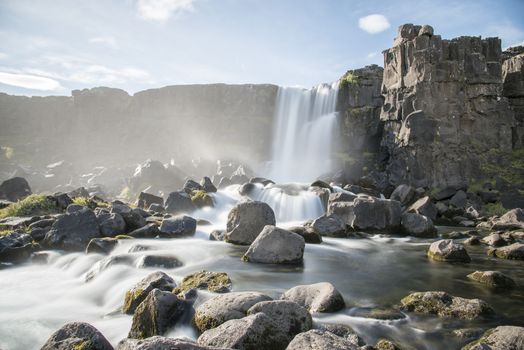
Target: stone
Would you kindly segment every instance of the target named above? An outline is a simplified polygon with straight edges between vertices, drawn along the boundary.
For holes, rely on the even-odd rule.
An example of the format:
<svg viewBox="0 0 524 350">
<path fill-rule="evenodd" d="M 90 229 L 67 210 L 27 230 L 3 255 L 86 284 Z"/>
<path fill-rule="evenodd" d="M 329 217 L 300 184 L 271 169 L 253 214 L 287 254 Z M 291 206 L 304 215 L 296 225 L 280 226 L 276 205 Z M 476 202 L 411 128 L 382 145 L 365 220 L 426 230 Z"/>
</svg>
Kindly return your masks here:
<svg viewBox="0 0 524 350">
<path fill-rule="evenodd" d="M 329 194 L 328 205 L 335 202 L 351 202 L 359 196 L 352 194 L 348 192 L 334 192 L 336 193 L 331 193 Z"/>
<path fill-rule="evenodd" d="M 238 188 L 238 193 L 242 196 L 248 196 L 256 189 L 256 185 L 253 183 L 245 183 Z"/>
<path fill-rule="evenodd" d="M 208 300 L 197 307 L 194 316 L 194 323 L 199 331 L 203 332 L 209 329 L 214 328 L 229 320 L 242 318 L 246 316 L 248 310 L 254 305 L 262 301 L 273 300 L 268 296 L 258 292 L 231 292 L 229 293 L 221 294 Z"/>
<path fill-rule="evenodd" d="M 516 286 L 514 280 L 508 276 L 498 271 L 476 271 L 466 276 L 473 280 L 493 288 L 512 288 Z"/>
<path fill-rule="evenodd" d="M 92 253 L 109 254 L 118 244 L 118 239 L 114 238 L 104 237 L 106 238 L 94 238 L 90 240 L 86 248 L 86 253 Z"/>
<path fill-rule="evenodd" d="M 154 238 L 160 235 L 161 235 L 161 233 L 156 223 L 151 223 L 132 231 L 127 234 L 130 236 L 136 238 Z"/>
<path fill-rule="evenodd" d="M 400 184 L 402 185 L 397 186 L 393 192 L 390 197 L 391 200 L 395 200 L 400 202 L 402 206 L 407 206 L 414 199 L 415 195 L 415 189 L 411 186 L 404 184 Z"/>
<path fill-rule="evenodd" d="M 42 347 L 41 350 L 69 350 L 73 349 L 92 350 L 113 350 L 113 348 L 109 342 L 99 330 L 87 323 L 79 322 L 73 322 L 65 325 L 51 335 L 50 337 Z"/>
<path fill-rule="evenodd" d="M 500 235 L 502 234 L 496 233 L 492 233 L 482 239 L 482 242 L 490 246 L 495 247 L 499 247 L 507 245 L 509 242 Z"/>
<path fill-rule="evenodd" d="M 184 277 L 181 283 L 178 287 L 173 290 L 173 293 L 178 294 L 182 293 L 194 288 L 198 289 L 207 290 L 211 292 L 218 293 L 225 293 L 230 292 L 232 286 L 232 282 L 227 273 L 223 272 L 200 271 L 191 274 Z"/>
<path fill-rule="evenodd" d="M 194 234 L 196 232 L 197 222 L 194 218 L 186 215 L 183 215 L 164 219 L 161 224 L 159 230 L 164 236 L 171 237 L 189 236 Z"/>
<path fill-rule="evenodd" d="M 31 235 L 23 233 L 17 232 L 13 232 L 9 234 L 0 235 L 0 262 L 18 262 L 23 261 L 29 258 L 34 249 L 33 247 Z"/>
<path fill-rule="evenodd" d="M 214 230 L 210 233 L 209 240 L 216 241 L 223 241 L 225 237 L 224 238 L 226 230 Z"/>
<path fill-rule="evenodd" d="M 252 244 L 262 230 L 267 225 L 275 225 L 276 223 L 274 212 L 269 205 L 263 202 L 251 201 L 238 203 L 228 214 L 227 227 L 225 237 L 225 242 L 242 245 L 248 245 Z"/>
<path fill-rule="evenodd" d="M 287 350 L 321 350 L 325 349 L 336 350 L 358 350 L 359 346 L 344 338 L 338 336 L 328 331 L 314 329 L 303 333 L 298 334 L 290 343 L 286 349 Z"/>
<path fill-rule="evenodd" d="M 345 303 L 343 298 L 339 291 L 330 283 L 326 282 L 322 282 L 320 283 L 296 286 L 286 291 L 281 298 L 283 300 L 290 300 L 295 302 L 309 310 L 311 312 L 319 313 L 339 311 L 345 307 Z"/>
<path fill-rule="evenodd" d="M 197 182 L 193 180 L 189 179 L 187 179 L 183 187 L 183 191 L 187 193 L 187 194 L 191 194 L 194 191 L 202 191 L 203 189 L 203 187 Z"/>
<path fill-rule="evenodd" d="M 44 242 L 47 246 L 55 249 L 74 250 L 84 250 L 91 239 L 99 237 L 100 235 L 99 227 L 97 219 L 93 211 L 85 207 L 83 207 L 77 211 L 60 216 L 53 224 L 50 231 L 45 236 Z"/>
<path fill-rule="evenodd" d="M 117 346 L 116 350 L 227 350 L 221 348 L 202 346 L 194 342 L 187 339 L 173 338 L 161 336 L 154 336 L 144 339 L 135 339 L 127 338 L 120 341 Z"/>
<path fill-rule="evenodd" d="M 125 254 L 121 254 L 117 255 L 111 255 L 94 263 L 90 269 L 86 272 L 85 277 L 85 281 L 89 282 L 99 275 L 101 273 L 111 267 L 117 265 L 121 265 L 132 266 L 134 263 L 134 259 L 132 256 Z"/>
<path fill-rule="evenodd" d="M 163 198 L 150 193 L 144 192 L 140 192 L 138 199 L 137 206 L 141 208 L 147 209 L 148 207 L 149 209 L 152 204 L 156 204 L 158 205 L 163 206 L 164 203 Z"/>
<path fill-rule="evenodd" d="M 516 208 L 511 210 L 507 212 L 494 222 L 492 229 L 500 230 L 523 229 L 524 227 L 524 209 L 520 208 Z"/>
<path fill-rule="evenodd" d="M 322 239 L 321 235 L 317 233 L 314 229 L 308 226 L 296 226 L 288 228 L 288 230 L 297 234 L 303 237 L 305 241 L 305 243 L 314 244 L 318 244 L 322 243 Z"/>
<path fill-rule="evenodd" d="M 458 190 L 453 196 L 450 200 L 449 203 L 450 204 L 457 208 L 465 208 L 468 198 L 467 194 L 462 190 Z"/>
<path fill-rule="evenodd" d="M 380 339 L 375 346 L 375 349 L 378 350 L 402 350 L 402 348 L 395 343 L 389 340 L 385 339 Z"/>
<path fill-rule="evenodd" d="M 354 331 L 350 326 L 344 324 L 326 323 L 322 323 L 320 324 L 316 324 L 316 329 L 323 331 L 327 331 L 332 333 L 347 340 L 356 345 L 361 346 L 365 345 L 365 343 Z"/>
<path fill-rule="evenodd" d="M 127 228 L 126 223 L 124 219 L 120 214 L 116 213 L 102 213 L 97 216 L 97 219 L 101 234 L 106 237 L 113 237 L 125 233 Z"/>
<path fill-rule="evenodd" d="M 113 202 L 111 206 L 111 213 L 116 213 L 121 215 L 125 222 L 127 230 L 130 231 L 135 230 L 142 227 L 146 225 L 146 221 L 140 209 L 131 209 L 128 205 L 120 203 Z"/>
<path fill-rule="evenodd" d="M 148 210 L 157 213 L 161 213 L 165 211 L 165 210 L 164 206 L 157 203 L 153 203 L 149 206 Z"/>
<path fill-rule="evenodd" d="M 128 336 L 130 338 L 142 339 L 158 335 L 162 335 L 175 325 L 182 317 L 187 307 L 186 302 L 170 292 L 163 291 L 154 288 L 138 306 L 134 313 L 131 329 Z"/>
<path fill-rule="evenodd" d="M 265 186 L 269 185 L 270 184 L 275 184 L 275 182 L 269 179 L 261 177 L 253 177 L 248 181 L 251 183 L 259 183 Z"/>
<path fill-rule="evenodd" d="M 414 203 L 407 209 L 407 212 L 412 212 L 420 214 L 425 216 L 431 219 L 431 220 L 435 220 L 437 217 L 438 210 L 431 200 L 430 196 L 426 196 L 424 197 L 419 199 Z"/>
<path fill-rule="evenodd" d="M 423 25 L 419 31 L 418 34 L 418 36 L 426 35 L 427 36 L 433 36 L 434 32 L 434 30 L 432 26 L 428 25 Z"/>
<path fill-rule="evenodd" d="M 28 226 L 30 229 L 39 228 L 46 228 L 51 227 L 56 220 L 57 219 L 52 218 L 50 219 L 43 219 L 36 221 L 32 223 Z"/>
<path fill-rule="evenodd" d="M 514 243 L 504 247 L 491 249 L 488 251 L 488 255 L 493 256 L 499 258 L 513 260 L 524 260 L 524 244 L 520 243 Z"/>
<path fill-rule="evenodd" d="M 166 212 L 173 214 L 178 214 L 189 213 L 195 210 L 196 208 L 191 199 L 190 195 L 183 191 L 176 192 L 171 192 L 168 197 L 165 203 L 165 208 Z"/>
<path fill-rule="evenodd" d="M 217 189 L 209 177 L 205 176 L 206 177 L 203 177 L 200 183 L 201 186 L 204 191 L 208 193 L 212 193 L 217 192 Z"/>
<path fill-rule="evenodd" d="M 0 198 L 5 199 L 12 202 L 15 202 L 24 198 L 32 194 L 31 190 L 28 183 L 24 178 L 20 177 L 16 177 L 3 181 L 0 185 Z"/>
<path fill-rule="evenodd" d="M 157 289 L 165 291 L 170 291 L 177 286 L 175 282 L 170 276 L 159 270 L 148 275 L 134 286 L 134 287 L 126 292 L 122 312 L 129 314 L 133 314 L 138 306 L 147 296 L 153 289 Z"/>
<path fill-rule="evenodd" d="M 485 332 L 479 339 L 468 344 L 461 349 L 465 350 L 519 350 L 524 349 L 524 327 L 510 326 L 499 326 Z"/>
<path fill-rule="evenodd" d="M 73 203 L 73 200 L 65 193 L 56 193 L 52 195 L 55 200 L 58 208 L 62 209 L 62 210 L 66 209 L 69 205 Z"/>
<path fill-rule="evenodd" d="M 453 296 L 441 291 L 429 291 L 427 292 L 419 292 L 411 294 L 401 300 L 402 310 L 412 312 L 427 314 L 433 314 L 442 317 L 451 317 L 460 319 L 471 320 L 482 318 L 491 317 L 494 313 L 493 309 L 484 301 L 479 299 L 469 299 Z"/>
<path fill-rule="evenodd" d="M 433 196 L 435 200 L 439 201 L 451 198 L 457 193 L 457 188 L 453 186 L 448 186 L 446 187 L 441 189 L 436 192 Z"/>
<path fill-rule="evenodd" d="M 302 264 L 305 245 L 305 239 L 298 234 L 267 224 L 256 238 L 242 258 L 242 260 L 249 262 L 272 264 Z"/>
<path fill-rule="evenodd" d="M 470 262 L 471 260 L 466 250 L 462 245 L 455 243 L 450 238 L 445 240 L 441 240 L 434 242 L 431 244 L 427 253 L 428 257 L 432 259 L 437 261 L 456 262 Z"/>
<path fill-rule="evenodd" d="M 311 228 L 321 236 L 336 237 L 346 237 L 346 225 L 340 217 L 336 215 L 324 215 L 312 221 Z"/>
<path fill-rule="evenodd" d="M 468 238 L 462 243 L 465 245 L 471 245 L 469 246 L 479 245 L 481 243 L 479 238 L 474 236 Z"/>
<path fill-rule="evenodd" d="M 320 180 L 316 180 L 309 186 L 312 187 L 318 187 L 327 189 L 331 192 L 333 192 L 333 188 L 329 184 L 325 182 Z"/>
<path fill-rule="evenodd" d="M 172 269 L 178 267 L 183 266 L 183 263 L 174 256 L 158 255 L 145 255 L 141 257 L 137 265 L 140 268 L 159 267 L 157 268 Z"/>
<path fill-rule="evenodd" d="M 401 219 L 401 225 L 402 229 L 406 234 L 411 235 L 417 237 L 432 237 L 436 236 L 437 231 L 431 219 L 423 215 L 415 213 L 403 213 Z"/>
</svg>

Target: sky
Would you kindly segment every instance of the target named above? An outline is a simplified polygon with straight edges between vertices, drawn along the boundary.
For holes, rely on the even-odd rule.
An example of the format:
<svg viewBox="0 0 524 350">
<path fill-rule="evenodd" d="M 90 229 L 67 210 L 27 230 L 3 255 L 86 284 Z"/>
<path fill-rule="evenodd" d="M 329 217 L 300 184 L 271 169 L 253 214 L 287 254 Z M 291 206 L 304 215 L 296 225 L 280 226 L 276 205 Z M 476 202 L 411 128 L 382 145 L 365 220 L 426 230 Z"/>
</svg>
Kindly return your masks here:
<svg viewBox="0 0 524 350">
<path fill-rule="evenodd" d="M 503 48 L 524 43 L 524 0 L 396 1 L 346 0 L 35 0 L 0 0 L 0 92 L 19 95 L 70 95 L 71 90 L 101 86 L 117 87 L 133 93 L 141 90 L 179 84 L 226 83 L 271 83 L 280 85 L 310 87 L 320 83 L 335 81 L 348 70 L 371 64 L 383 65 L 382 51 L 391 47 L 399 25 L 404 23 L 429 24 L 445 39 L 465 35 L 501 37 Z"/>
</svg>

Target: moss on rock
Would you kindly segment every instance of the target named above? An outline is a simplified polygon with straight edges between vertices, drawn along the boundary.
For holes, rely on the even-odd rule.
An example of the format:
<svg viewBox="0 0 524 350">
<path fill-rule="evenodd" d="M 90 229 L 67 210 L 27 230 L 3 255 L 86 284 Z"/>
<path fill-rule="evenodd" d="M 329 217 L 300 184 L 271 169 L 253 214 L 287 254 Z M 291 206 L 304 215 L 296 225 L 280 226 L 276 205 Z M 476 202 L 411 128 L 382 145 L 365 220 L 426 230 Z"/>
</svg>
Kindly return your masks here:
<svg viewBox="0 0 524 350">
<path fill-rule="evenodd" d="M 58 213 L 60 211 L 55 200 L 51 197 L 46 195 L 38 194 L 33 194 L 23 199 L 11 204 L 5 208 L 0 210 L 0 218 L 45 215 L 54 213 Z"/>
<path fill-rule="evenodd" d="M 230 291 L 232 286 L 232 282 L 227 273 L 223 272 L 217 272 L 201 271 L 185 276 L 181 284 L 176 288 L 172 291 L 176 294 L 184 293 L 194 288 L 199 289 L 205 289 L 217 293 L 225 293 Z"/>
</svg>

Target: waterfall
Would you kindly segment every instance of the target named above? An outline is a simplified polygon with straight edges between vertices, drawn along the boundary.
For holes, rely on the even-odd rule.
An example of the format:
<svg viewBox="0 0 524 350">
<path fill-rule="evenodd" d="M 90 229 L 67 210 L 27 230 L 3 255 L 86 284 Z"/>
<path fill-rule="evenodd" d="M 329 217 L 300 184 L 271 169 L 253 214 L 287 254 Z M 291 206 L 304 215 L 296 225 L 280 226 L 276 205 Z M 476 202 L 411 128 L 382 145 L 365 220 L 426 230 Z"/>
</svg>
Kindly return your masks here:
<svg viewBox="0 0 524 350">
<path fill-rule="evenodd" d="M 279 183 L 295 181 L 302 182 L 312 181 L 321 175 L 332 170 L 333 139 L 336 123 L 336 106 L 338 90 L 338 82 L 331 84 L 322 84 L 310 90 L 290 87 L 280 87 L 277 96 L 273 137 L 272 159 L 271 163 L 270 178 Z"/>
</svg>

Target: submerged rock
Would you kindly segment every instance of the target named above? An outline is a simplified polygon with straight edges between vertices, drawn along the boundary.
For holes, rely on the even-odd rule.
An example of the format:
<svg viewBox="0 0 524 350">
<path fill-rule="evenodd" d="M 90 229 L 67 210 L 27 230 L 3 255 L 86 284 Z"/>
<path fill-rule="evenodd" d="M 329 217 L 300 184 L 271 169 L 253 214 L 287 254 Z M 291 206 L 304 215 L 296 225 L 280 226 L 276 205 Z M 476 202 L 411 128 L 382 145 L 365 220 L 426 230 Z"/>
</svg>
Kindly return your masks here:
<svg viewBox="0 0 524 350">
<path fill-rule="evenodd" d="M 281 299 L 286 300 L 290 300 L 295 302 L 309 310 L 311 312 L 335 312 L 345 307 L 345 303 L 343 298 L 339 291 L 330 283 L 326 282 L 319 283 L 306 285 L 299 285 L 288 290 L 282 295 Z"/>
<path fill-rule="evenodd" d="M 196 232 L 197 222 L 194 218 L 186 215 L 170 218 L 164 219 L 161 224 L 159 229 L 161 233 L 167 236 L 172 237 L 185 236 L 192 235 Z"/>
<path fill-rule="evenodd" d="M 183 264 L 178 258 L 174 256 L 160 255 L 145 255 L 139 260 L 138 267 L 141 268 L 155 267 L 167 269 L 170 269 L 182 266 Z"/>
<path fill-rule="evenodd" d="M 314 329 L 303 333 L 298 334 L 290 343 L 286 349 L 287 350 L 321 350 L 325 349 L 336 350 L 358 350 L 359 346 L 349 340 L 336 335 L 328 331 Z"/>
<path fill-rule="evenodd" d="M 17 232 L 13 232 L 5 235 L 0 235 L 0 262 L 16 262 L 25 260 L 29 258 L 33 250 L 32 238 L 29 234 Z"/>
<path fill-rule="evenodd" d="M 229 292 L 232 286 L 232 282 L 227 273 L 221 272 L 199 271 L 184 277 L 181 284 L 173 290 L 173 293 L 177 294 L 186 292 L 194 288 L 207 290 L 211 292 L 220 293 L 225 293 Z"/>
<path fill-rule="evenodd" d="M 74 349 L 89 350 L 113 350 L 113 348 L 107 339 L 103 335 L 103 334 L 94 327 L 87 323 L 79 322 L 73 322 L 65 325 L 50 336 L 46 343 L 42 346 L 41 350 L 70 350 Z"/>
<path fill-rule="evenodd" d="M 494 311 L 485 301 L 478 299 L 469 299 L 453 296 L 441 291 L 430 291 L 428 292 L 419 292 L 411 294 L 401 300 L 402 309 L 407 311 L 428 314 L 434 314 L 440 317 L 453 317 L 461 319 L 472 320 L 484 317 L 489 317 L 493 315 Z"/>
<path fill-rule="evenodd" d="M 228 214 L 227 229 L 225 236 L 225 241 L 229 243 L 244 245 L 250 245 L 257 237 L 262 230 L 267 225 L 275 225 L 276 223 L 274 212 L 269 205 L 263 202 L 251 201 L 238 203 Z"/>
<path fill-rule="evenodd" d="M 242 258 L 242 260 L 250 262 L 274 264 L 296 264 L 303 262 L 303 255 L 305 246 L 305 242 L 304 238 L 297 234 L 274 226 L 267 225 L 257 237 Z"/>
<path fill-rule="evenodd" d="M 489 330 L 484 333 L 481 338 L 463 347 L 462 350 L 519 350 L 524 349 L 524 328 L 515 326 L 500 326 Z"/>
<path fill-rule="evenodd" d="M 455 243 L 450 239 L 436 241 L 431 244 L 427 253 L 428 257 L 432 259 L 437 261 L 456 262 L 470 262 L 471 260 L 466 250 L 462 245 Z"/>
<path fill-rule="evenodd" d="M 493 256 L 504 259 L 517 260 L 524 260 L 524 244 L 520 243 L 514 243 L 504 247 L 491 249 L 488 251 L 488 255 Z"/>
<path fill-rule="evenodd" d="M 248 310 L 257 303 L 264 301 L 273 300 L 268 296 L 258 292 L 230 292 L 232 293 L 221 294 L 205 302 L 197 307 L 194 317 L 194 322 L 199 331 L 203 332 L 209 329 L 214 328 L 229 320 L 242 318 L 246 316 Z"/>
<path fill-rule="evenodd" d="M 50 231 L 46 235 L 44 241 L 47 246 L 57 249 L 72 250 L 83 250 L 87 245 L 91 239 L 99 237 L 100 235 L 99 227 L 97 219 L 93 211 L 86 207 L 82 207 L 76 211 L 68 213 L 59 217 L 53 224 Z"/>
<path fill-rule="evenodd" d="M 395 343 L 389 340 L 385 339 L 380 339 L 375 346 L 375 349 L 378 350 L 402 350 L 402 348 Z"/>
<path fill-rule="evenodd" d="M 466 276 L 473 280 L 486 285 L 490 287 L 499 288 L 512 288 L 516 285 L 513 279 L 506 275 L 498 271 L 476 271 Z"/>
<path fill-rule="evenodd" d="M 104 237 L 106 238 L 97 238 L 91 239 L 86 248 L 86 253 L 92 253 L 109 254 L 115 247 L 118 243 L 118 239 L 114 238 Z"/>
<path fill-rule="evenodd" d="M 126 292 L 122 311 L 127 314 L 133 314 L 138 306 L 147 296 L 153 289 L 157 289 L 165 291 L 170 291 L 177 286 L 176 285 L 175 281 L 169 276 L 163 272 L 157 271 L 150 274 L 139 282 L 131 289 Z"/>
</svg>

